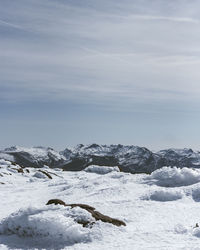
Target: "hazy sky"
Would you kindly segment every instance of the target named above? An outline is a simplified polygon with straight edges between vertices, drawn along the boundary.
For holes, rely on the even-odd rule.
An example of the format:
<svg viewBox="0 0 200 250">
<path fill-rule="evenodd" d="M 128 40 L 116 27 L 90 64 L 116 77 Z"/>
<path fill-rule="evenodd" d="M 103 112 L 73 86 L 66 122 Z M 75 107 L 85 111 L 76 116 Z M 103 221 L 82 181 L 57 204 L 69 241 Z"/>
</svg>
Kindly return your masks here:
<svg viewBox="0 0 200 250">
<path fill-rule="evenodd" d="M 191 147 L 195 149 L 200 149 L 200 13 L 200 0 L 64 0 L 0 0 L 0 148 L 12 145 L 30 146 L 35 145 L 51 146 L 60 149 L 80 143 L 86 144 L 94 142 L 104 144 L 129 144 L 145 146 L 151 149 L 161 149 L 169 147 Z"/>
</svg>

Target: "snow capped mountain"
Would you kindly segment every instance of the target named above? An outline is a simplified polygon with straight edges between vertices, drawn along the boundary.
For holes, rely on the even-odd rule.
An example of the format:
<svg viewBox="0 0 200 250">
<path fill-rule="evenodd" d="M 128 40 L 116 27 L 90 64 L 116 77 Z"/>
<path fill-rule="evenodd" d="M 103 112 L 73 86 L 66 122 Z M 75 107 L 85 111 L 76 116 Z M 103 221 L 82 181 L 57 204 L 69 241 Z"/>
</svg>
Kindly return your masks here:
<svg viewBox="0 0 200 250">
<path fill-rule="evenodd" d="M 183 148 L 185 149 L 172 149 L 162 150 L 157 153 L 162 156 L 164 160 L 164 164 L 167 166 L 171 166 L 184 167 L 193 167 L 195 168 L 200 167 L 200 152 L 198 151 L 196 152 L 191 149 Z"/>
<path fill-rule="evenodd" d="M 142 147 L 134 146 L 125 146 L 120 144 L 116 145 L 100 145 L 96 144 L 86 145 L 86 146 L 80 144 L 72 150 L 70 160 L 71 158 L 71 162 L 63 166 L 64 169 L 68 169 L 75 170 L 73 169 L 81 170 L 90 165 L 119 166 L 122 171 L 127 172 L 136 173 L 147 172 L 149 173 L 158 168 L 158 163 L 159 157 L 146 148 Z M 69 158 L 69 153 L 68 148 L 61 153 L 65 156 Z"/>
<path fill-rule="evenodd" d="M 88 145 L 78 144 L 75 148 L 71 150 L 67 149 L 61 152 L 70 162 L 61 166 L 66 170 L 81 170 L 90 165 L 117 166 L 124 172 L 137 173 L 150 173 L 157 169 L 161 168 L 164 166 L 176 166 L 181 168 L 186 167 L 191 167 L 196 168 L 200 167 L 200 152 L 195 152 L 191 149 L 168 149 L 159 151 L 155 153 L 151 151 L 144 147 L 132 146 L 125 146 L 120 144 L 116 145 L 104 145 L 92 144 Z"/>
<path fill-rule="evenodd" d="M 71 149 L 67 148 L 60 153 L 49 147 L 37 147 L 27 148 L 15 146 L 0 151 L 0 158 L 11 160 L 25 167 L 43 167 L 45 164 L 52 168 L 58 167 L 68 171 L 80 171 L 91 165 L 108 166 L 118 166 L 122 172 L 139 173 L 151 173 L 155 170 L 163 167 L 164 166 L 176 166 L 181 168 L 185 167 L 200 168 L 200 152 L 189 149 L 168 149 L 157 152 L 153 152 L 144 147 L 132 146 L 125 146 L 120 144 L 116 145 L 102 145 L 94 144 L 86 145 L 80 144 Z"/>
<path fill-rule="evenodd" d="M 4 150 L 0 152 L 0 157 L 2 153 L 3 155 L 13 156 L 14 161 L 19 164 L 26 167 L 42 167 L 45 165 L 52 166 L 56 166 L 66 161 L 66 158 L 58 152 L 49 147 L 45 148 L 46 147 L 35 147 L 27 148 L 16 146 L 12 146 L 14 147 L 7 148 Z"/>
</svg>

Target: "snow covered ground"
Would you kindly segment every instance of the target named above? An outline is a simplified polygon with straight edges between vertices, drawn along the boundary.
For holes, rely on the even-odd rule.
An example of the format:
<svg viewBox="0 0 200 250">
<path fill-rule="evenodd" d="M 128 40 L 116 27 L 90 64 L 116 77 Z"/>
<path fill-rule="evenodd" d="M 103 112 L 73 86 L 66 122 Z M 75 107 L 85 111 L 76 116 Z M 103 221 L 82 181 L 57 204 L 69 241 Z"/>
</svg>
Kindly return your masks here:
<svg viewBox="0 0 200 250">
<path fill-rule="evenodd" d="M 99 170 L 103 167 L 94 166 L 87 171 L 73 172 L 64 172 L 58 169 L 50 169 L 46 167 L 41 169 L 25 168 L 22 173 L 21 167 L 0 159 L 0 249 L 102 249 L 134 249 L 138 250 L 151 249 L 200 249 L 200 228 L 194 226 L 200 222 L 200 170 L 171 168 L 167 167 L 154 171 L 151 175 L 139 174 L 134 175 L 120 172 L 113 168 L 111 172 L 105 167 L 105 171 Z M 60 199 L 67 203 L 83 203 L 93 206 L 101 213 L 124 221 L 127 226 L 117 226 L 99 221 L 90 227 L 84 227 L 76 222 L 80 219 L 94 220 L 88 212 L 80 208 L 71 208 L 58 205 L 45 205 L 47 201 L 56 198 Z M 53 179 L 50 179 L 43 171 L 47 172 Z"/>
</svg>

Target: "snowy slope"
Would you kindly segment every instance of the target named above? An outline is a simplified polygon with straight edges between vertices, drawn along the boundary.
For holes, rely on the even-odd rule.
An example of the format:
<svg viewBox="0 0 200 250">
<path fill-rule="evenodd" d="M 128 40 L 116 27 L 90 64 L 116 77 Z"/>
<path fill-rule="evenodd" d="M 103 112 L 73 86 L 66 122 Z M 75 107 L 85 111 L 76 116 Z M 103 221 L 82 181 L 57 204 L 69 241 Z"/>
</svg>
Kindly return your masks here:
<svg viewBox="0 0 200 250">
<path fill-rule="evenodd" d="M 98 249 L 136 249 L 140 250 L 149 249 L 199 249 L 200 241 L 200 229 L 195 227 L 196 223 L 200 223 L 199 211 L 200 193 L 200 170 L 196 170 L 187 168 L 165 167 L 155 171 L 151 175 L 143 174 L 133 175 L 129 173 L 123 173 L 114 168 L 109 173 L 105 167 L 105 172 L 98 172 L 98 166 L 92 167 L 93 171 L 68 172 L 57 169 L 51 169 L 47 167 L 42 169 L 50 174 L 52 179 L 35 168 L 23 168 L 23 173 L 20 166 L 4 160 L 0 160 L 0 249 Z M 79 218 L 89 218 L 90 216 L 85 210 L 52 205 L 46 206 L 47 200 L 58 197 L 67 203 L 84 203 L 92 206 L 103 213 L 126 222 L 127 226 L 117 227 L 111 224 L 97 221 L 92 227 L 85 228 L 75 222 Z"/>
</svg>

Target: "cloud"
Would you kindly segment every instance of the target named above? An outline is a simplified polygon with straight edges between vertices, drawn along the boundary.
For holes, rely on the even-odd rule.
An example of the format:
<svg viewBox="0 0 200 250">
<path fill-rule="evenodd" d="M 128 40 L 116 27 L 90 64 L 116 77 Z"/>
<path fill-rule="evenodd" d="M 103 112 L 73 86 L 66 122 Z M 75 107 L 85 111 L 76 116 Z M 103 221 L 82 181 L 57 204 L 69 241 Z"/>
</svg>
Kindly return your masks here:
<svg viewBox="0 0 200 250">
<path fill-rule="evenodd" d="M 21 27 L 12 23 L 6 22 L 2 20 L 0 20 L 0 25 L 3 26 L 7 26 L 18 29 L 23 29 Z"/>
<path fill-rule="evenodd" d="M 198 2 L 192 5 L 189 1 L 171 1 L 167 2 L 160 0 L 153 4 L 146 0 L 140 1 L 125 1 L 122 5 L 121 1 L 101 1 L 101 3 L 85 1 L 84 7 L 80 1 L 55 1 L 21 0 L 13 4 L 9 1 L 1 7 L 0 33 L 3 37 L 0 42 L 0 55 L 2 59 L 0 63 L 0 87 L 7 87 L 0 94 L 1 101 L 24 101 L 32 99 L 53 101 L 74 100 L 96 104 L 107 103 L 108 105 L 127 106 L 143 104 L 154 104 L 159 108 L 161 103 L 170 105 L 175 102 L 182 103 L 198 102 L 200 91 L 199 83 L 200 79 L 199 68 L 200 64 L 199 49 L 200 36 L 199 31 L 199 22 L 196 12 Z"/>
<path fill-rule="evenodd" d="M 193 18 L 185 17 L 178 17 L 162 16 L 156 16 L 140 15 L 132 15 L 128 16 L 128 19 L 132 18 L 134 19 L 147 20 L 151 21 L 149 20 L 167 21 L 174 22 L 194 23 L 198 24 L 199 22 L 199 20 Z"/>
</svg>

